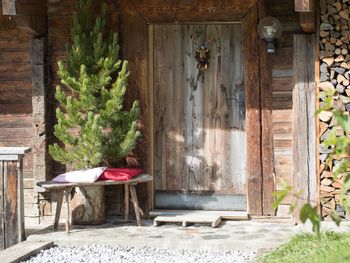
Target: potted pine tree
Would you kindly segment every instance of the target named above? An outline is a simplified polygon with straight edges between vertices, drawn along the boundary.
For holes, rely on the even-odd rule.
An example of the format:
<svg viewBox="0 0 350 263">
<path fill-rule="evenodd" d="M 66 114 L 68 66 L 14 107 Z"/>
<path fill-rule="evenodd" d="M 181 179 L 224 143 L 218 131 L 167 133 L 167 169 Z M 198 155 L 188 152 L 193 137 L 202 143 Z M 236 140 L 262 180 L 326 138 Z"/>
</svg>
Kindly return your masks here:
<svg viewBox="0 0 350 263">
<path fill-rule="evenodd" d="M 130 110 L 125 110 L 123 106 L 124 96 L 126 91 L 128 79 L 127 61 L 119 59 L 118 33 L 106 33 L 105 27 L 106 23 L 106 5 L 102 4 L 100 14 L 94 19 L 91 9 L 91 0 L 79 0 L 77 12 L 73 17 L 71 32 L 72 44 L 67 46 L 67 59 L 66 64 L 62 61 L 58 62 L 58 75 L 64 88 L 57 86 L 55 96 L 59 104 L 56 110 L 57 123 L 54 127 L 54 136 L 60 141 L 49 146 L 49 152 L 54 160 L 64 165 L 71 170 L 90 168 L 100 166 L 114 166 L 134 148 L 140 133 L 137 129 L 136 123 L 139 111 L 139 104 L 135 100 Z M 90 187 L 77 189 L 75 197 L 78 201 L 73 203 L 72 223 L 79 224 L 98 224 L 103 222 L 105 218 L 104 199 L 104 190 L 103 186 Z"/>
</svg>

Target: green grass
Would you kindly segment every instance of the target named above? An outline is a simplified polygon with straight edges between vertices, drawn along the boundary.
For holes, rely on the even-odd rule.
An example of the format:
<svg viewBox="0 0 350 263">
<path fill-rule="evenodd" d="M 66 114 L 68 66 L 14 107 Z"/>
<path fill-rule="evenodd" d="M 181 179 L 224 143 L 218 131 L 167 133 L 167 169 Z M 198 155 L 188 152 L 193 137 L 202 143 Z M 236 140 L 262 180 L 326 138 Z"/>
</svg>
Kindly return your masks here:
<svg viewBox="0 0 350 263">
<path fill-rule="evenodd" d="M 314 235 L 310 234 L 296 235 L 292 240 L 276 249 L 275 251 L 265 254 L 260 258 L 262 262 L 267 263 L 314 263 L 350 263 L 350 233 L 341 233 L 327 232 L 321 234 L 321 238 L 320 240 Z"/>
</svg>

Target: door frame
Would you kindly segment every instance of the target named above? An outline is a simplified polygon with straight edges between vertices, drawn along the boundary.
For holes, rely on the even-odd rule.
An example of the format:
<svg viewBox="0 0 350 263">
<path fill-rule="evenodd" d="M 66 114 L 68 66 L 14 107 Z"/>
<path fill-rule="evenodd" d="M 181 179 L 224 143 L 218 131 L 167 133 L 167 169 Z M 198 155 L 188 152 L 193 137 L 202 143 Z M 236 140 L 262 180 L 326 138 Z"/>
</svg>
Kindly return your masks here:
<svg viewBox="0 0 350 263">
<path fill-rule="evenodd" d="M 266 52 L 265 42 L 258 37 L 257 28 L 259 17 L 263 17 L 265 13 L 264 1 L 260 1 L 251 8 L 241 21 L 225 22 L 228 23 L 242 23 L 244 63 L 244 82 L 246 114 L 246 152 L 247 208 L 249 215 L 274 215 L 272 204 L 274 200 L 272 193 L 275 189 L 275 180 L 273 170 L 273 148 L 272 125 L 272 97 L 271 70 L 269 66 L 269 57 Z M 147 24 L 147 55 L 148 77 L 148 104 L 149 136 L 148 140 L 150 144 L 148 162 L 149 172 L 154 176 L 154 122 L 153 118 L 154 112 L 154 102 L 153 95 L 154 89 L 153 68 L 154 64 L 153 57 L 153 24 Z M 148 187 L 149 200 L 151 211 L 155 208 L 154 203 L 155 185 L 154 181 Z M 209 22 L 208 24 L 221 24 L 224 22 Z M 192 22 L 196 24 L 201 23 Z"/>
</svg>

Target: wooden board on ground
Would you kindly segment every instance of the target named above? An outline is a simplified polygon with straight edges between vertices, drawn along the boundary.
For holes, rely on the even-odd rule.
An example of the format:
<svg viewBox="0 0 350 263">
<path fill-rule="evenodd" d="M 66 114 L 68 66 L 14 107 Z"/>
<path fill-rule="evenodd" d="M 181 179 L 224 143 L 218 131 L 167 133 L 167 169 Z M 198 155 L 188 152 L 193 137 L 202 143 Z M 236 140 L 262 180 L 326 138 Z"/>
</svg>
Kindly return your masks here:
<svg viewBox="0 0 350 263">
<path fill-rule="evenodd" d="M 249 220 L 249 215 L 248 217 L 247 211 L 212 211 L 192 210 L 154 210 L 150 212 L 150 216 L 152 217 L 156 217 L 158 216 L 163 217 L 179 215 L 185 216 L 188 215 L 202 215 L 200 214 L 219 216 L 223 219 L 232 220 Z"/>
<path fill-rule="evenodd" d="M 181 223 L 183 227 L 189 226 L 187 225 L 191 223 L 204 224 L 210 224 L 214 228 L 218 226 L 221 222 L 222 218 L 218 215 L 204 215 L 206 214 L 201 215 L 197 215 L 193 214 L 194 215 L 184 215 L 164 216 L 159 216 L 154 219 L 154 226 L 158 226 L 162 223 Z"/>
<path fill-rule="evenodd" d="M 249 219 L 246 211 L 192 211 L 182 210 L 176 211 L 172 210 L 158 211 L 154 211 L 149 214 L 154 215 L 158 215 L 154 220 L 154 225 L 158 226 L 162 223 L 181 223 L 184 227 L 191 223 L 204 224 L 210 224 L 214 228 L 218 226 L 221 222 L 223 218 L 228 219 L 245 220 Z"/>
</svg>

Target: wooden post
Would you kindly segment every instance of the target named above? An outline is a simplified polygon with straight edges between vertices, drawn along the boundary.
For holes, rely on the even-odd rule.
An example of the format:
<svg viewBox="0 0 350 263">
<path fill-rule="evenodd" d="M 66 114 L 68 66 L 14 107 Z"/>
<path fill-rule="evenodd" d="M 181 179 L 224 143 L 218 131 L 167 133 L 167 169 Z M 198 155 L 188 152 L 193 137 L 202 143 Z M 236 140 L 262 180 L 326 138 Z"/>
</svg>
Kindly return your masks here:
<svg viewBox="0 0 350 263">
<path fill-rule="evenodd" d="M 246 127 L 247 149 L 247 168 L 248 204 L 248 213 L 252 215 L 262 215 L 262 188 L 263 182 L 262 178 L 261 149 L 261 120 L 260 111 L 261 107 L 260 102 L 259 65 L 259 46 L 256 44 L 259 43 L 257 30 L 258 18 L 258 13 L 257 6 L 253 6 L 243 20 L 244 40 L 243 38 L 244 60 L 244 80 L 246 104 Z"/>
<path fill-rule="evenodd" d="M 47 122 L 46 91 L 46 85 L 45 81 L 46 69 L 45 56 L 46 42 L 45 38 L 32 39 L 32 98 L 33 120 L 33 141 L 32 145 L 33 149 L 33 169 L 34 185 L 39 181 L 44 181 L 49 180 L 48 175 L 50 174 L 49 167 L 50 167 L 49 162 L 47 138 Z"/>
<path fill-rule="evenodd" d="M 130 193 L 129 189 L 129 185 L 127 184 L 126 183 L 124 187 L 125 189 L 124 197 L 125 209 L 125 222 L 128 222 L 129 218 L 129 204 L 130 206 L 129 197 Z"/>
<path fill-rule="evenodd" d="M 261 152 L 263 181 L 262 184 L 262 207 L 264 215 L 273 215 L 275 211 L 272 207 L 274 201 L 274 197 L 272 194 L 275 190 L 274 160 L 273 143 L 272 109 L 272 71 L 270 57 L 267 52 L 266 46 L 266 42 L 259 37 L 259 51 L 260 73 L 260 83 L 261 105 L 261 123 L 262 127 Z M 258 9 L 259 19 L 266 17 L 266 4 L 264 0 L 259 1 Z"/>
<path fill-rule="evenodd" d="M 22 147 L 0 147 L 0 250 L 5 249 L 24 240 L 25 236 L 24 227 L 24 209 L 23 186 L 23 160 L 24 154 L 30 151 L 30 148 Z"/>
<path fill-rule="evenodd" d="M 301 191 L 301 199 L 297 200 L 297 205 L 295 211 L 295 217 L 299 218 L 300 207 L 307 202 L 316 205 L 317 191 L 316 160 L 316 120 L 314 116 L 315 108 L 315 86 L 314 82 L 315 78 L 314 68 L 316 41 L 314 35 L 294 35 L 294 54 L 293 67 L 294 75 L 293 106 L 293 175 L 294 187 L 297 192 Z"/>
<path fill-rule="evenodd" d="M 67 208 L 66 211 L 66 218 L 65 227 L 66 233 L 69 233 L 70 231 L 70 208 L 69 204 L 70 200 L 70 194 L 72 189 L 70 188 L 65 188 L 63 192 L 63 193 L 65 200 Z"/>
<path fill-rule="evenodd" d="M 58 228 L 60 215 L 63 201 L 63 192 L 61 191 L 57 191 L 57 201 L 55 217 L 54 226 L 54 230 L 55 232 Z"/>
<path fill-rule="evenodd" d="M 136 217 L 138 226 L 142 226 L 141 218 L 141 214 L 143 214 L 142 210 L 140 209 L 138 201 L 136 192 L 135 185 L 130 185 L 130 191 L 132 202 L 133 204 Z"/>
</svg>

